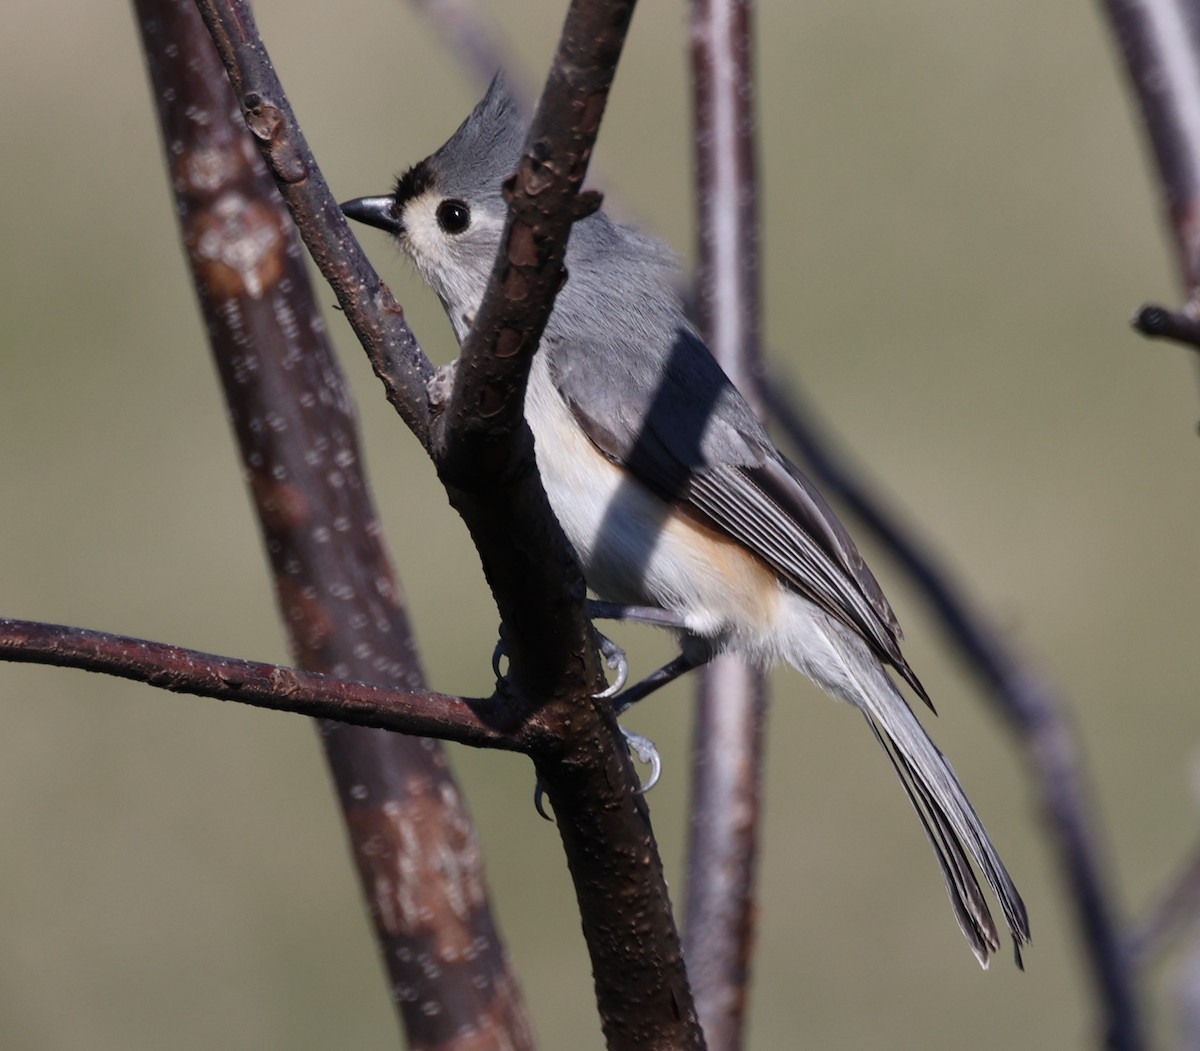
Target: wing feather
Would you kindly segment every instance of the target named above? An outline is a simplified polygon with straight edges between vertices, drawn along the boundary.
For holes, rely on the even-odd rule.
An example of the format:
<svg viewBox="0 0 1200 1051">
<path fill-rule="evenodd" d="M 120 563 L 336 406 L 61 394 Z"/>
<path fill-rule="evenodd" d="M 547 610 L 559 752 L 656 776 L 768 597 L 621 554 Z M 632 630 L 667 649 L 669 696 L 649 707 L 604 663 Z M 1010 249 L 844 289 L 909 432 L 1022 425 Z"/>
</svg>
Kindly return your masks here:
<svg viewBox="0 0 1200 1051">
<path fill-rule="evenodd" d="M 861 635 L 878 656 L 893 666 L 928 704 L 929 697 L 899 650 L 900 626 L 882 591 L 841 522 L 801 471 L 779 454 L 762 426 L 698 337 L 685 326 L 678 326 L 670 354 L 661 359 L 632 348 L 617 349 L 573 341 L 568 353 L 550 343 L 551 376 L 585 433 L 607 458 L 631 471 L 644 484 L 751 550 L 802 594 Z"/>
</svg>

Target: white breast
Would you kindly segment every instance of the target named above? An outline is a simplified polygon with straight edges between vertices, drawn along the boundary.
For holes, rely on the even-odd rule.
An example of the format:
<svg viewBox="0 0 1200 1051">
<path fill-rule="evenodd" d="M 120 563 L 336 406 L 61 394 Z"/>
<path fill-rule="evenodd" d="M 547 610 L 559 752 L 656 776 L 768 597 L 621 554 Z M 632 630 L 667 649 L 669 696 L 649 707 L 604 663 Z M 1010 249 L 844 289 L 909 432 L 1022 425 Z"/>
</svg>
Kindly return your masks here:
<svg viewBox="0 0 1200 1051">
<path fill-rule="evenodd" d="M 786 595 L 774 572 L 739 545 L 685 515 L 633 480 L 627 473 L 604 457 L 583 431 L 553 383 L 544 353 L 538 352 L 532 364 L 524 411 L 534 435 L 537 463 L 551 505 L 580 560 L 590 588 L 602 599 L 655 606 L 681 613 L 695 635 L 737 641 L 738 648 L 759 650 L 772 630 Z"/>
</svg>

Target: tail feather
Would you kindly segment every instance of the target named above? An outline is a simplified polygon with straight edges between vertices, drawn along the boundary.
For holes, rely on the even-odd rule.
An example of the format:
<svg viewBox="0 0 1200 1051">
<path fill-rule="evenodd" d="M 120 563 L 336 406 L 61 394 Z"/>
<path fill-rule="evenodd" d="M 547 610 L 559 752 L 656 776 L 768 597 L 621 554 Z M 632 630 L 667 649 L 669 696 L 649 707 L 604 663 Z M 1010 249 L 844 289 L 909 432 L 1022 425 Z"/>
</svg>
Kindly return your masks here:
<svg viewBox="0 0 1200 1051">
<path fill-rule="evenodd" d="M 959 925 L 981 964 L 986 967 L 990 953 L 999 949 L 999 940 L 993 920 L 970 862 L 976 866 L 998 899 L 1014 944 L 1017 963 L 1021 966 L 1021 945 L 1031 940 L 1025 906 L 1003 863 L 947 759 L 934 744 L 902 695 L 877 660 L 858 641 L 838 631 L 833 639 L 855 689 L 846 690 L 844 683 L 838 691 L 863 712 L 875 735 L 891 761 L 934 849 Z"/>
<path fill-rule="evenodd" d="M 890 760 L 934 850 L 957 921 L 980 965 L 987 969 L 990 955 L 1000 948 L 999 936 L 979 884 L 956 836 L 909 766 L 884 737 L 869 715 L 863 715 L 881 747 Z"/>
</svg>

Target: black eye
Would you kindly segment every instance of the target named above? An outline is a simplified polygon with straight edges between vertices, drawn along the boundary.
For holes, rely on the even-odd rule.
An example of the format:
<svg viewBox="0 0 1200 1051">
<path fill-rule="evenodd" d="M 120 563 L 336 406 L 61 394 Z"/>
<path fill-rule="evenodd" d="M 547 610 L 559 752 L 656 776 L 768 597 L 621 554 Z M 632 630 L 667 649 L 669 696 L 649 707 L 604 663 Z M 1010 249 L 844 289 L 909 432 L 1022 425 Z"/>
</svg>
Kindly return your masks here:
<svg viewBox="0 0 1200 1051">
<path fill-rule="evenodd" d="M 455 199 L 446 199 L 439 204 L 436 211 L 436 217 L 440 227 L 448 234 L 453 235 L 459 234 L 466 230 L 470 222 L 470 210 L 466 203 Z"/>
</svg>

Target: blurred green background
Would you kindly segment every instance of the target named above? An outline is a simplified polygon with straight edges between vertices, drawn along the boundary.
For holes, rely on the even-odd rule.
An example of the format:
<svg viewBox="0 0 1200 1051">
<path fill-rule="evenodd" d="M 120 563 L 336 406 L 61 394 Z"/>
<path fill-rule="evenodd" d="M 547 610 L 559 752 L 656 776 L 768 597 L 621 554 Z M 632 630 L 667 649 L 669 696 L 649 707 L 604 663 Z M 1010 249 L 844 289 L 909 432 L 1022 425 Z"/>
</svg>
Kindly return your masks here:
<svg viewBox="0 0 1200 1051">
<path fill-rule="evenodd" d="M 801 383 L 902 513 L 923 527 L 1010 641 L 1070 696 L 1103 816 L 1111 879 L 1126 913 L 1140 912 L 1195 839 L 1197 535 L 1199 508 L 1196 374 L 1184 351 L 1140 341 L 1126 323 L 1141 300 L 1178 295 L 1137 130 L 1105 34 L 1091 4 L 782 3 L 759 8 L 767 332 L 777 372 Z M 120 7 L 5 0 L 1 56 L 0 613 L 125 632 L 242 657 L 286 659 L 267 577 L 180 254 L 134 24 Z M 76 672 L 0 664 L 0 1044 L 17 1049 L 392 1048 L 396 1031 L 312 730 L 302 719 L 172 695 Z M 750 1048 L 1059 1048 L 1097 1045 L 1073 927 L 1022 764 L 923 608 L 884 560 L 874 558 L 911 639 L 907 651 L 943 713 L 934 727 L 1025 893 L 1036 937 L 1023 976 L 1004 957 L 982 974 L 959 936 L 918 823 L 860 721 L 787 671 L 775 677 Z M 426 21 L 399 0 L 326 5 L 263 0 L 259 22 L 310 141 L 340 197 L 386 191 L 395 172 L 441 143 L 478 94 Z M 556 834 L 533 814 L 531 766 L 516 757 L 453 751 L 485 844 L 494 897 L 544 1048 L 600 1049 L 586 959 Z M 497 620 L 464 532 L 337 317 L 329 317 L 359 398 L 373 480 L 434 684 L 444 690 L 486 693 Z M 689 257 L 692 242 L 683 6 L 646 4 L 637 16 L 597 155 L 613 197 Z M 677 898 L 682 895 L 690 684 L 650 703 L 630 721 L 662 747 L 667 776 L 649 799 Z M 528 81 L 543 75 L 562 15 L 559 2 L 487 4 Z M 430 352 L 446 361 L 453 347 L 440 309 L 381 234 L 365 238 Z M 669 642 L 637 628 L 620 635 L 641 669 L 669 653 Z M 1166 971 L 1149 982 L 1161 1037 L 1172 1027 Z"/>
</svg>

